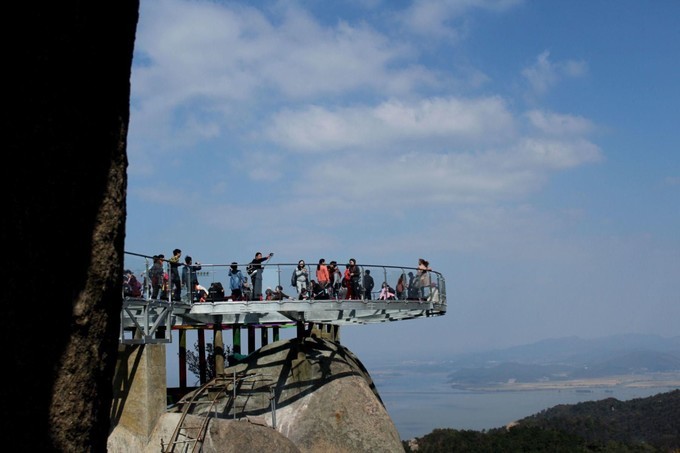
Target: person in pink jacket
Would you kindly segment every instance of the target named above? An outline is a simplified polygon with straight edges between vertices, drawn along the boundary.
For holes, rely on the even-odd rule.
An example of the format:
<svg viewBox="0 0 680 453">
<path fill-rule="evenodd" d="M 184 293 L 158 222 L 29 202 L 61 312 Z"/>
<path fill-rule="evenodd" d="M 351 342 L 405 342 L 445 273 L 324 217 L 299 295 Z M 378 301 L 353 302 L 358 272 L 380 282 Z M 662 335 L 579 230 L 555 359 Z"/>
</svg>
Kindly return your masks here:
<svg viewBox="0 0 680 453">
<path fill-rule="evenodd" d="M 379 300 L 392 300 L 396 299 L 395 294 L 389 286 L 387 282 L 383 282 L 381 291 L 379 296 Z"/>
</svg>

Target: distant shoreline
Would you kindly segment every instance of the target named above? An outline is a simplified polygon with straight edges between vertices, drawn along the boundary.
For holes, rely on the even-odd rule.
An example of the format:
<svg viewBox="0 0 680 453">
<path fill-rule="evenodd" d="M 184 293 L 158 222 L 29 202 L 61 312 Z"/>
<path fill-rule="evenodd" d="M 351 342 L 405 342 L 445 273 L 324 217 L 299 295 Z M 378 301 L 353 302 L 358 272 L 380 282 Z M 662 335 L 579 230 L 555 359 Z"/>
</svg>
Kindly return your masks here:
<svg viewBox="0 0 680 453">
<path fill-rule="evenodd" d="M 556 381 L 526 382 L 511 382 L 488 384 L 478 384 L 454 385 L 452 388 L 469 391 L 492 392 L 505 392 L 543 390 L 565 390 L 623 388 L 653 388 L 657 387 L 680 388 L 680 371 L 671 373 L 657 373 L 630 375 L 621 375 L 593 378 Z"/>
</svg>

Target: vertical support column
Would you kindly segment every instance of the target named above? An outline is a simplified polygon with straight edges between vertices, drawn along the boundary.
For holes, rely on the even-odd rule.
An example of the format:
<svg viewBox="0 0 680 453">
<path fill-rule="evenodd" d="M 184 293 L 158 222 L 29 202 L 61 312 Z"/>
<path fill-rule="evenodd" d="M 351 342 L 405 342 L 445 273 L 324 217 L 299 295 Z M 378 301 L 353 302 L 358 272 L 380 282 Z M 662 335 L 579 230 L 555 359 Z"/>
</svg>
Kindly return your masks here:
<svg viewBox="0 0 680 453">
<path fill-rule="evenodd" d="M 297 333 L 296 338 L 297 336 L 297 340 L 302 341 L 304 338 L 306 334 L 305 329 L 305 324 L 302 320 L 298 320 L 296 324 Z"/>
<path fill-rule="evenodd" d="M 207 367 L 205 345 L 205 333 L 204 329 L 199 327 L 198 332 L 199 362 L 199 377 L 201 385 L 207 383 Z"/>
<path fill-rule="evenodd" d="M 222 334 L 222 327 L 221 323 L 216 323 L 213 325 L 214 339 L 215 363 L 215 369 L 216 377 L 224 374 L 224 346 Z"/>
<path fill-rule="evenodd" d="M 247 326 L 248 346 L 248 354 L 250 354 L 254 352 L 256 348 L 255 337 L 255 328 L 252 324 Z"/>
<path fill-rule="evenodd" d="M 179 329 L 179 387 L 186 390 L 187 384 L 187 371 L 186 356 L 186 329 Z"/>
<path fill-rule="evenodd" d="M 164 344 L 149 344 L 145 345 L 119 345 L 115 374 L 113 378 L 113 396 L 110 413 L 113 431 L 108 440 L 114 439 L 120 435 L 124 442 L 119 445 L 127 445 L 129 451 L 143 451 L 142 447 L 146 445 L 160 417 L 166 412 L 167 404 L 167 388 L 166 349 Z"/>
<path fill-rule="evenodd" d="M 268 329 L 266 326 L 262 326 L 260 327 L 261 331 L 261 346 L 264 346 L 268 344 Z"/>
<path fill-rule="evenodd" d="M 274 326 L 273 325 L 272 330 L 273 341 L 276 342 L 280 340 L 280 327 L 278 326 Z"/>
<path fill-rule="evenodd" d="M 241 343 L 240 326 L 237 324 L 233 324 L 232 327 L 232 338 L 233 348 L 232 350 L 234 354 L 241 354 Z"/>
</svg>

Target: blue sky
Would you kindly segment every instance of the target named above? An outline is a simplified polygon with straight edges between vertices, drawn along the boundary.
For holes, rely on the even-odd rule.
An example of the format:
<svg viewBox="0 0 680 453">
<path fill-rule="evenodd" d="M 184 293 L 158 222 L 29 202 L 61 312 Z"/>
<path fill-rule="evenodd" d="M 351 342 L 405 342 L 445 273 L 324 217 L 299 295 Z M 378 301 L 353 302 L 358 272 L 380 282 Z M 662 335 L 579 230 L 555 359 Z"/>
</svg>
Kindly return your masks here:
<svg viewBox="0 0 680 453">
<path fill-rule="evenodd" d="M 548 338 L 574 335 L 589 338 L 627 332 L 680 335 L 680 1 L 529 1 L 513 0 L 225 2 L 163 0 L 141 3 L 132 75 L 126 251 L 170 256 L 175 247 L 204 263 L 250 262 L 256 251 L 275 252 L 274 263 L 356 258 L 359 263 L 415 266 L 422 256 L 447 279 L 448 313 L 439 318 L 343 328 L 341 341 L 367 362 L 393 356 L 451 353 L 512 346 Z"/>
</svg>

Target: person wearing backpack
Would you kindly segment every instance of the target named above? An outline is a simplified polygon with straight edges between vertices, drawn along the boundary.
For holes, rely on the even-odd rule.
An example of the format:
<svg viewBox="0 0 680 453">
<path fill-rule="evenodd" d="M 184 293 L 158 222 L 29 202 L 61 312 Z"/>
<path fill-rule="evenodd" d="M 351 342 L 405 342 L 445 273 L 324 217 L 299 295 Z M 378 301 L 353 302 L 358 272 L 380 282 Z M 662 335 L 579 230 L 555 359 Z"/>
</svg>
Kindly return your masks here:
<svg viewBox="0 0 680 453">
<path fill-rule="evenodd" d="M 228 275 L 230 283 L 231 295 L 232 300 L 234 301 L 243 300 L 243 285 L 246 279 L 245 278 L 240 270 L 238 270 L 238 266 L 236 262 L 232 262 Z"/>
<path fill-rule="evenodd" d="M 200 262 L 194 264 L 191 256 L 187 255 L 185 258 L 185 263 L 183 266 L 181 276 L 181 282 L 183 287 L 186 288 L 188 299 L 189 301 L 193 301 L 195 297 L 193 290 L 197 282 L 198 284 L 197 271 L 202 269 Z"/>
<path fill-rule="evenodd" d="M 164 271 L 163 265 L 164 255 L 153 255 L 153 263 L 151 267 L 148 272 L 148 276 L 151 283 L 152 291 L 151 295 L 151 299 L 157 299 L 162 288 L 163 283 Z"/>
</svg>

